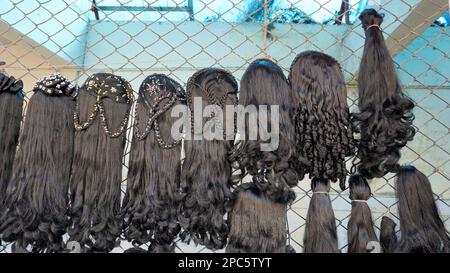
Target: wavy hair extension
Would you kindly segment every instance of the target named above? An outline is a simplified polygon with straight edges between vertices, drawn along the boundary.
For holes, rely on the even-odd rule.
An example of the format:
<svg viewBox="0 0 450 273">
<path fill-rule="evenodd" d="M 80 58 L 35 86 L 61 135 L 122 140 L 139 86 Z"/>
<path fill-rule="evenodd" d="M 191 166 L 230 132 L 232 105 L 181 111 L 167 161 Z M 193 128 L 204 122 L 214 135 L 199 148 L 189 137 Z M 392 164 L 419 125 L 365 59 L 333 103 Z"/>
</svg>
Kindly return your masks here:
<svg viewBox="0 0 450 273">
<path fill-rule="evenodd" d="M 392 253 L 396 248 L 398 240 L 395 231 L 396 225 L 394 221 L 390 218 L 386 216 L 383 216 L 382 218 L 380 230 L 380 242 L 382 249 L 383 253 Z"/>
<path fill-rule="evenodd" d="M 125 238 L 137 245 L 151 242 L 150 248 L 156 252 L 174 252 L 174 239 L 180 231 L 180 226 L 177 219 L 177 191 L 179 184 L 181 145 L 181 140 L 174 140 L 171 136 L 171 127 L 175 120 L 170 113 L 173 106 L 186 104 L 185 91 L 176 81 L 164 75 L 154 74 L 146 78 L 141 85 L 135 109 L 134 136 L 131 145 L 128 177 L 127 184 L 127 190 L 123 204 L 123 213 L 125 218 L 124 231 Z"/>
<path fill-rule="evenodd" d="M 243 176 L 248 174 L 253 176 L 253 180 L 270 200 L 287 204 L 295 199 L 295 195 L 291 188 L 297 185 L 298 181 L 304 178 L 303 168 L 297 167 L 305 163 L 305 160 L 294 161 L 295 148 L 294 125 L 290 114 L 293 110 L 291 91 L 287 80 L 279 66 L 270 60 L 266 59 L 259 59 L 252 62 L 245 72 L 241 80 L 241 85 L 239 97 L 239 104 L 245 107 L 252 105 L 258 107 L 263 105 L 266 106 L 279 105 L 279 145 L 274 151 L 261 151 L 261 144 L 266 142 L 261 139 L 259 134 L 257 140 L 248 140 L 249 132 L 249 121 L 246 116 L 244 127 L 246 139 L 239 140 L 235 147 L 231 156 L 232 160 L 237 163 L 237 168 L 241 170 Z M 268 118 L 268 124 L 267 128 L 271 128 L 271 119 Z M 268 106 L 268 117 L 272 114 Z M 260 112 L 258 108 L 258 115 Z"/>
<path fill-rule="evenodd" d="M 335 182 L 339 180 L 341 189 L 345 189 L 345 182 L 347 174 L 345 158 L 354 154 L 354 143 L 352 127 L 350 123 L 350 114 L 347 102 L 347 93 L 344 76 L 339 63 L 332 57 L 320 52 L 312 51 L 306 51 L 299 54 L 292 63 L 289 75 L 289 79 L 294 96 L 295 110 L 294 115 L 297 155 L 308 160 L 309 164 L 306 169 L 310 178 L 316 177 Z"/>
<path fill-rule="evenodd" d="M 184 140 L 184 147 L 185 155 L 180 178 L 180 205 L 178 219 L 184 231 L 179 236 L 187 243 L 191 239 L 197 244 L 201 244 L 211 249 L 219 249 L 225 246 L 229 229 L 224 218 L 226 211 L 226 202 L 230 199 L 232 182 L 232 171 L 231 164 L 228 158 L 229 153 L 232 148 L 234 140 L 207 140 L 202 137 L 200 140 Z M 191 134 L 195 136 L 194 123 L 194 111 L 203 110 L 206 105 L 214 105 L 220 107 L 223 111 L 227 105 L 236 105 L 238 85 L 234 77 L 225 70 L 213 68 L 207 68 L 197 71 L 189 80 L 187 86 L 187 104 L 191 113 Z M 196 96 L 202 98 L 203 109 L 194 109 L 193 101 Z M 215 129 L 225 123 L 221 121 L 215 122 L 211 119 L 203 118 L 203 124 L 207 121 L 213 121 Z M 227 112 L 224 111 L 224 118 Z"/>
<path fill-rule="evenodd" d="M 367 181 L 361 174 L 352 174 L 349 179 L 349 183 L 351 206 L 352 206 L 350 218 L 347 227 L 348 249 L 348 253 L 368 253 L 368 243 L 372 241 L 378 241 L 374 228 L 371 212 L 367 202 L 371 195 L 371 190 Z"/>
<path fill-rule="evenodd" d="M 62 237 L 66 232 L 68 221 L 67 217 L 69 180 L 73 154 L 74 129 L 73 124 L 73 111 L 75 107 L 74 97 L 77 88 L 60 74 L 53 74 L 37 82 L 33 89 L 34 93 L 28 104 L 25 120 L 19 141 L 19 148 L 16 153 L 11 180 L 7 190 L 6 205 L 9 209 L 2 215 L 0 231 L 4 241 L 10 242 L 15 241 L 24 248 L 31 246 L 34 252 L 57 252 L 63 249 L 63 242 Z"/>
<path fill-rule="evenodd" d="M 18 143 L 20 128 L 22 117 L 22 108 L 24 99 L 23 86 L 23 82 L 5 74 L 0 72 L 0 109 L 2 109 L 2 114 L 0 117 L 0 192 L 0 214 L 3 209 L 3 203 L 6 197 L 5 195 L 12 171 L 14 158 L 16 151 L 16 147 Z"/>
<path fill-rule="evenodd" d="M 335 218 L 329 194 L 330 188 L 330 184 L 329 180 L 318 178 L 313 178 L 311 182 L 311 188 L 313 192 L 308 209 L 305 226 L 304 241 L 304 253 L 339 253 L 337 231 Z"/>
<path fill-rule="evenodd" d="M 232 198 L 233 207 L 230 212 L 227 220 L 230 228 L 229 241 L 226 250 L 227 253 L 284 253 L 288 252 L 287 239 L 287 231 L 286 227 L 287 221 L 287 208 L 285 204 L 272 201 L 260 189 L 256 183 L 245 183 L 240 185 L 233 191 Z"/>
<path fill-rule="evenodd" d="M 74 126 L 76 130 L 75 137 L 75 150 L 70 185 L 70 195 L 71 203 L 70 214 L 71 220 L 69 230 L 70 240 L 78 242 L 85 252 L 110 252 L 115 246 L 115 242 L 121 231 L 122 222 L 120 206 L 121 198 L 122 164 L 125 141 L 125 132 L 133 99 L 133 92 L 129 83 L 121 77 L 107 73 L 97 73 L 88 78 L 80 89 L 76 105 Z"/>
<path fill-rule="evenodd" d="M 450 253 L 450 241 L 449 234 L 444 225 L 435 202 L 430 182 L 424 174 L 412 166 L 402 166 L 397 176 L 396 183 L 401 237 L 395 252 L 401 252 L 446 253 Z"/>
<path fill-rule="evenodd" d="M 409 141 L 413 139 L 415 130 L 412 124 L 414 117 L 412 110 L 414 106 L 413 101 L 404 94 L 393 65 L 393 61 L 386 46 L 380 26 L 384 18 L 373 9 L 367 9 L 360 15 L 366 38 L 358 76 L 358 86 L 359 94 L 358 103 L 359 113 L 352 113 L 352 121 L 359 136 L 355 166 L 357 171 L 369 179 L 382 176 L 389 172 L 397 172 L 399 168 L 400 150 Z"/>
</svg>

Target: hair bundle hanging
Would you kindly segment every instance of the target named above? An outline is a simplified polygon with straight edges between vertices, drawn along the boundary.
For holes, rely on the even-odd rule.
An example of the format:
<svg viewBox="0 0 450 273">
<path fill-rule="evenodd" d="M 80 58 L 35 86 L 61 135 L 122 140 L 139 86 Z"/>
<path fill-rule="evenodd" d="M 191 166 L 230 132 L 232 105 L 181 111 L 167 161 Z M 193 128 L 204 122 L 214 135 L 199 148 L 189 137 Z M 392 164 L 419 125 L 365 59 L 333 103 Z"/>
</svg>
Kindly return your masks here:
<svg viewBox="0 0 450 273">
<path fill-rule="evenodd" d="M 347 229 L 348 249 L 348 253 L 368 253 L 369 251 L 368 246 L 369 242 L 374 242 L 378 241 L 373 225 L 371 211 L 366 201 L 371 197 L 371 190 L 367 181 L 361 174 L 353 174 L 349 179 L 350 196 L 352 208 L 350 218 L 348 222 Z"/>
<path fill-rule="evenodd" d="M 276 202 L 287 204 L 295 199 L 295 195 L 291 188 L 297 185 L 298 181 L 304 177 L 303 168 L 296 167 L 307 163 L 303 160 L 294 161 L 295 146 L 294 127 L 290 114 L 293 109 L 291 92 L 287 80 L 279 66 L 270 60 L 266 59 L 258 59 L 251 63 L 242 77 L 239 98 L 239 104 L 245 107 L 250 106 L 256 106 L 257 115 L 261 114 L 260 106 L 267 106 L 267 128 L 275 129 L 269 116 L 279 114 L 279 120 L 278 147 L 269 152 L 261 150 L 261 144 L 266 142 L 258 133 L 257 140 L 249 139 L 250 133 L 250 126 L 265 126 L 265 124 L 254 124 L 245 116 L 244 129 L 240 134 L 245 134 L 245 138 L 238 141 L 231 156 L 232 160 L 237 163 L 237 168 L 241 170 L 243 176 L 248 174 L 253 176 L 253 181 L 267 197 Z M 280 113 L 275 113 L 270 107 L 277 105 Z"/>
<path fill-rule="evenodd" d="M 355 126 L 355 130 L 359 135 L 356 167 L 358 172 L 367 178 L 381 177 L 389 172 L 397 172 L 399 168 L 400 150 L 409 141 L 413 139 L 415 130 L 412 124 L 414 117 L 412 110 L 415 104 L 403 92 L 393 65 L 393 61 L 386 46 L 380 26 L 384 18 L 373 9 L 365 9 L 359 17 L 365 32 L 366 38 L 358 76 L 358 86 L 359 94 L 358 103 L 359 113 L 352 113 L 352 122 Z"/>
<path fill-rule="evenodd" d="M 185 242 L 191 239 L 196 243 L 204 245 L 211 249 L 219 249 L 225 246 L 229 229 L 224 218 L 226 211 L 225 205 L 231 194 L 230 189 L 232 185 L 231 175 L 232 171 L 228 155 L 233 145 L 233 140 L 207 140 L 202 136 L 200 140 L 196 139 L 184 141 L 185 158 L 183 164 L 181 174 L 181 184 L 179 220 L 184 230 L 180 235 Z M 233 76 L 225 70 L 213 68 L 198 70 L 189 80 L 187 86 L 187 104 L 191 113 L 191 132 L 194 139 L 198 125 L 194 124 L 194 112 L 203 110 L 207 104 L 220 107 L 224 112 L 225 116 L 226 105 L 236 105 L 238 85 Z M 213 121 L 214 128 L 218 129 L 223 128 L 224 120 L 202 119 L 207 122 Z M 202 98 L 203 109 L 195 109 L 194 97 Z"/>
<path fill-rule="evenodd" d="M 383 216 L 382 218 L 380 230 L 380 242 L 382 249 L 383 253 L 391 253 L 395 251 L 397 244 L 398 239 L 397 238 L 395 231 L 396 224 L 395 223 L 392 219 L 386 216 Z"/>
<path fill-rule="evenodd" d="M 400 226 L 401 237 L 395 252 L 409 253 L 413 252 L 432 253 L 450 253 L 450 239 L 449 234 L 445 227 L 440 215 L 434 199 L 430 182 L 424 174 L 412 166 L 403 166 L 399 172 L 396 181 Z"/>
<path fill-rule="evenodd" d="M 129 83 L 121 77 L 106 73 L 97 73 L 88 78 L 85 83 L 80 89 L 76 105 L 75 120 L 75 151 L 70 186 L 71 208 L 70 212 L 71 220 L 69 232 L 70 240 L 79 242 L 85 251 L 92 251 L 107 252 L 113 249 L 117 238 L 120 234 L 122 221 L 120 212 L 122 170 L 122 162 L 125 140 L 125 132 L 133 99 L 133 91 Z"/>
<path fill-rule="evenodd" d="M 14 157 L 16 152 L 16 147 L 18 143 L 20 128 L 22 117 L 22 108 L 24 99 L 23 86 L 23 82 L 0 72 L 0 109 L 2 110 L 2 114 L 0 117 L 0 215 L 4 208 L 4 204 L 3 203 L 6 197 L 6 190 L 11 177 L 13 166 Z"/>
<path fill-rule="evenodd" d="M 33 88 L 34 93 L 28 104 L 23 130 L 20 136 L 20 144 L 15 159 L 11 181 L 7 190 L 6 204 L 8 208 L 2 216 L 0 230 L 3 240 L 10 242 L 15 240 L 24 250 L 29 244 L 36 251 L 56 252 L 63 248 L 62 235 L 66 233 L 68 219 L 66 214 L 68 207 L 68 194 L 69 180 L 73 154 L 74 129 L 73 124 L 74 97 L 76 88 L 60 74 L 53 74 L 39 81 Z"/>
<path fill-rule="evenodd" d="M 174 239 L 180 231 L 180 226 L 177 219 L 177 200 L 176 196 L 179 183 L 181 146 L 181 139 L 172 139 L 171 134 L 171 128 L 175 118 L 171 117 L 170 109 L 177 105 L 185 105 L 185 91 L 176 81 L 164 75 L 154 74 L 146 78 L 141 86 L 135 108 L 134 134 L 131 146 L 127 186 L 127 190 L 123 204 L 123 211 L 125 220 L 124 227 L 125 238 L 137 245 L 151 242 L 151 252 L 174 252 Z"/>
<path fill-rule="evenodd" d="M 294 98 L 295 110 L 294 115 L 297 155 L 308 160 L 309 165 L 306 166 L 306 171 L 310 177 L 317 177 L 335 182 L 339 180 L 341 189 L 345 189 L 345 181 L 347 174 L 345 163 L 345 157 L 354 155 L 354 144 L 352 127 L 350 123 L 350 115 L 347 103 L 347 94 L 344 76 L 339 63 L 332 57 L 316 51 L 307 51 L 298 55 L 292 63 L 289 78 Z"/>
<path fill-rule="evenodd" d="M 340 252 L 338 246 L 337 228 L 336 227 L 335 218 L 329 194 L 330 188 L 330 184 L 329 180 L 316 178 L 313 178 L 311 182 L 311 188 L 313 192 L 308 209 L 305 227 L 304 240 L 304 253 L 336 253 Z"/>
<path fill-rule="evenodd" d="M 231 203 L 234 205 L 229 214 L 228 223 L 230 227 L 229 242 L 225 252 L 229 253 L 284 253 L 288 252 L 286 223 L 287 225 L 287 208 L 285 204 L 275 202 L 269 199 L 260 189 L 255 183 L 245 183 L 238 186 L 233 192 L 233 197 Z"/>
</svg>

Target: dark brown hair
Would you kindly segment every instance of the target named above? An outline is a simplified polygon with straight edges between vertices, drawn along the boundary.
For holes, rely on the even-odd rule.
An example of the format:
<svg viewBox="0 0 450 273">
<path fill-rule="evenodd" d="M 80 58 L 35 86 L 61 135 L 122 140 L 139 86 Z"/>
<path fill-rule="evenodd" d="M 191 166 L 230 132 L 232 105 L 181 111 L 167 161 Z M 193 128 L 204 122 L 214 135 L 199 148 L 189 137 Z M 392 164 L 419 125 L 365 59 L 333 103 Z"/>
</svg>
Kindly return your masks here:
<svg viewBox="0 0 450 273">
<path fill-rule="evenodd" d="M 275 202 L 269 199 L 260 189 L 255 183 L 245 183 L 240 185 L 234 190 L 232 199 L 234 204 L 228 218 L 228 223 L 230 228 L 229 241 L 226 250 L 227 253 L 287 253 L 287 228 L 286 224 L 287 220 L 287 209 L 286 204 Z"/>
<path fill-rule="evenodd" d="M 184 230 L 179 236 L 186 242 L 192 239 L 196 243 L 204 245 L 211 249 L 219 249 L 225 247 L 228 231 L 224 217 L 226 212 L 225 204 L 230 197 L 231 179 L 232 170 L 228 156 L 233 144 L 233 140 L 207 140 L 203 138 L 199 140 L 184 140 L 185 157 L 182 168 L 181 176 L 179 221 Z M 218 105 L 223 111 L 226 105 L 236 105 L 238 85 L 233 76 L 225 70 L 213 68 L 206 68 L 195 73 L 189 80 L 187 86 L 187 102 L 191 115 L 191 131 L 194 127 L 193 120 L 193 101 L 194 97 L 202 98 L 203 108 L 207 105 Z M 219 126 L 226 123 L 218 121 L 214 126 Z"/>
<path fill-rule="evenodd" d="M 353 155 L 354 151 L 354 145 L 352 127 L 350 123 L 350 115 L 347 103 L 347 94 L 344 76 L 339 63 L 332 57 L 316 51 L 307 51 L 298 55 L 292 63 L 289 78 L 294 97 L 295 110 L 294 114 L 297 156 L 308 159 L 306 170 L 310 177 L 316 177 L 325 179 L 335 182 L 339 180 L 341 188 L 344 189 L 347 172 L 345 164 L 345 157 Z"/>
<path fill-rule="evenodd" d="M 361 174 L 352 174 L 349 179 L 350 197 L 352 208 L 350 218 L 348 222 L 347 229 L 348 249 L 348 253 L 368 253 L 368 243 L 372 241 L 378 241 L 373 225 L 371 211 L 366 201 L 371 197 L 371 190 L 367 181 Z"/>
<path fill-rule="evenodd" d="M 154 74 L 145 79 L 141 85 L 135 108 L 134 133 L 131 145 L 126 195 L 123 203 L 124 225 L 124 235 L 127 240 L 132 241 L 135 245 L 139 245 L 151 242 L 150 250 L 160 252 L 174 252 L 174 239 L 180 230 L 180 226 L 177 219 L 177 203 L 176 196 L 179 183 L 181 144 L 181 139 L 174 140 L 171 135 L 171 127 L 174 122 L 175 118 L 171 117 L 171 108 L 177 105 L 185 104 L 185 91 L 176 81 L 164 75 Z"/>
<path fill-rule="evenodd" d="M 428 253 L 443 252 L 448 253 L 450 250 L 450 240 L 448 231 L 447 231 L 441 218 L 433 196 L 431 185 L 427 177 L 413 166 L 402 166 L 399 172 L 396 181 L 401 237 L 396 252 L 423 252 Z"/>
<path fill-rule="evenodd" d="M 397 237 L 395 231 L 396 224 L 395 223 L 392 219 L 386 216 L 383 216 L 382 218 L 380 230 L 380 241 L 383 253 L 393 253 L 397 246 Z"/>
<path fill-rule="evenodd" d="M 3 203 L 6 197 L 6 192 L 12 171 L 14 158 L 18 142 L 21 121 L 22 119 L 22 108 L 24 99 L 23 86 L 23 82 L 0 72 L 0 109 L 2 110 L 2 114 L 0 117 L 0 214 L 4 207 Z"/>
<path fill-rule="evenodd" d="M 241 84 L 239 96 L 239 104 L 245 107 L 251 105 L 256 106 L 256 110 L 259 116 L 259 106 L 269 106 L 275 105 L 279 106 L 279 138 L 278 147 L 272 151 L 261 151 L 261 144 L 267 142 L 262 140 L 259 134 L 257 140 L 248 140 L 250 126 L 255 124 L 249 124 L 249 120 L 246 115 L 244 124 L 245 128 L 238 128 L 244 131 L 246 138 L 238 141 L 231 156 L 232 160 L 237 163 L 237 168 L 241 170 L 241 175 L 244 176 L 248 174 L 253 176 L 253 181 L 267 197 L 276 202 L 287 203 L 291 202 L 295 199 L 295 195 L 291 188 L 297 185 L 299 179 L 303 178 L 303 170 L 297 167 L 294 156 L 295 150 L 295 136 L 291 113 L 293 109 L 291 92 L 287 80 L 279 66 L 270 60 L 266 59 L 258 59 L 251 63 L 245 72 L 241 80 Z M 270 116 L 273 110 L 268 107 L 268 121 L 267 128 L 272 128 Z"/>
<path fill-rule="evenodd" d="M 393 65 L 392 59 L 386 46 L 380 26 L 384 18 L 373 9 L 366 9 L 359 17 L 365 30 L 366 38 L 358 76 L 358 87 L 359 93 L 358 104 L 359 112 L 351 114 L 356 133 L 359 133 L 357 159 L 355 166 L 358 172 L 367 178 L 381 177 L 388 172 L 397 172 L 399 167 L 400 149 L 405 146 L 408 141 L 412 140 L 415 132 L 412 122 L 414 118 L 412 111 L 414 104 L 403 92 Z"/>
<path fill-rule="evenodd" d="M 332 206 L 329 194 L 330 188 L 330 184 L 329 180 L 318 178 L 313 178 L 311 182 L 311 188 L 313 192 L 308 209 L 306 220 L 304 238 L 304 253 L 336 253 L 340 252 L 338 248 L 337 228 L 336 227 L 335 217 Z"/>
<path fill-rule="evenodd" d="M 114 248 L 116 240 L 120 233 L 122 220 L 120 212 L 122 170 L 122 160 L 124 152 L 125 134 L 130 109 L 133 98 L 131 87 L 127 81 L 121 77 L 105 73 L 97 73 L 88 78 L 80 90 L 77 101 L 77 109 L 75 115 L 75 151 L 70 184 L 71 210 L 70 209 L 71 223 L 69 231 L 70 240 L 79 242 L 84 251 L 91 251 L 108 252 Z"/>
<path fill-rule="evenodd" d="M 30 244 L 35 252 L 45 251 L 50 252 L 60 251 L 63 247 L 62 237 L 66 232 L 68 221 L 66 214 L 68 207 L 68 194 L 69 180 L 73 154 L 73 142 L 74 138 L 73 117 L 75 87 L 60 74 L 53 74 L 37 82 L 33 89 L 34 93 L 28 104 L 19 146 L 15 159 L 11 181 L 7 190 L 6 205 L 9 209 L 2 215 L 0 230 L 4 241 L 16 241 L 23 248 Z"/>
</svg>

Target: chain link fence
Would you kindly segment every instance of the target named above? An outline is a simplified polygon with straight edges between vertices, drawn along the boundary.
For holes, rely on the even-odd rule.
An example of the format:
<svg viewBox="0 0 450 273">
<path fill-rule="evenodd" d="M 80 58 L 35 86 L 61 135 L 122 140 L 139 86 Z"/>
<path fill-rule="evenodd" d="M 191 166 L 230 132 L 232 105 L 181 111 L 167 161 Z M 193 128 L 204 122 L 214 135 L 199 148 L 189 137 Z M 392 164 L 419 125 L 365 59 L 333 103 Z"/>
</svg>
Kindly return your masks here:
<svg viewBox="0 0 450 273">
<path fill-rule="evenodd" d="M 0 9 L 0 60 L 7 63 L 2 69 L 25 82 L 25 90 L 30 91 L 35 81 L 53 72 L 61 72 L 76 83 L 82 84 L 89 75 L 98 72 L 111 72 L 122 76 L 131 82 L 136 92 L 144 78 L 153 73 L 164 73 L 184 84 L 196 70 L 211 66 L 227 69 L 239 80 L 250 62 L 259 57 L 267 57 L 276 61 L 287 73 L 291 63 L 296 55 L 305 50 L 318 50 L 333 56 L 341 63 L 348 85 L 348 104 L 354 109 L 357 96 L 356 77 L 364 43 L 364 34 L 357 16 L 366 7 L 374 7 L 385 14 L 383 28 L 386 41 L 396 64 L 397 70 L 405 90 L 416 102 L 415 115 L 416 137 L 402 151 L 401 163 L 414 165 L 428 176 L 445 224 L 450 228 L 450 114 L 449 55 L 450 50 L 448 0 L 379 0 L 375 1 L 325 0 L 126 0 L 3 0 Z M 371 180 L 372 198 L 368 200 L 377 230 L 384 214 L 398 221 L 393 174 L 388 174 L 384 178 Z M 312 194 L 309 179 L 305 179 L 296 188 L 297 198 L 288 211 L 290 242 L 297 252 L 301 252 L 307 208 Z M 348 190 L 341 192 L 337 185 L 332 185 L 332 200 L 337 222 L 340 248 L 345 252 L 347 243 L 346 229 L 351 207 Z M 207 248 L 178 242 L 176 252 L 210 252 Z M 113 252 L 121 252 L 132 245 L 123 241 Z M 128 151 L 124 159 L 123 189 L 125 189 Z M 131 136 L 128 132 L 127 151 L 130 147 Z M 32 93 L 27 92 L 26 101 Z"/>
</svg>

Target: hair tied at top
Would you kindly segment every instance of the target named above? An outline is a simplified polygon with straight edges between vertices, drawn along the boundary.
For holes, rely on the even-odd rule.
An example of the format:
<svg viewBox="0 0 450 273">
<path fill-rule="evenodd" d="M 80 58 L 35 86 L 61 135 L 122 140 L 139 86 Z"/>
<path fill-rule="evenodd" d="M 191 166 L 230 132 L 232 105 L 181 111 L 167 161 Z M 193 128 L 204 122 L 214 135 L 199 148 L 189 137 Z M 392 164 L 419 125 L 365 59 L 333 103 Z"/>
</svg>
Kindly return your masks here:
<svg viewBox="0 0 450 273">
<path fill-rule="evenodd" d="M 368 30 L 371 28 L 376 28 L 380 31 L 382 32 L 382 27 L 381 29 L 380 25 L 376 24 L 372 24 L 368 26 L 367 26 L 365 30 L 367 31 Z"/>
</svg>

